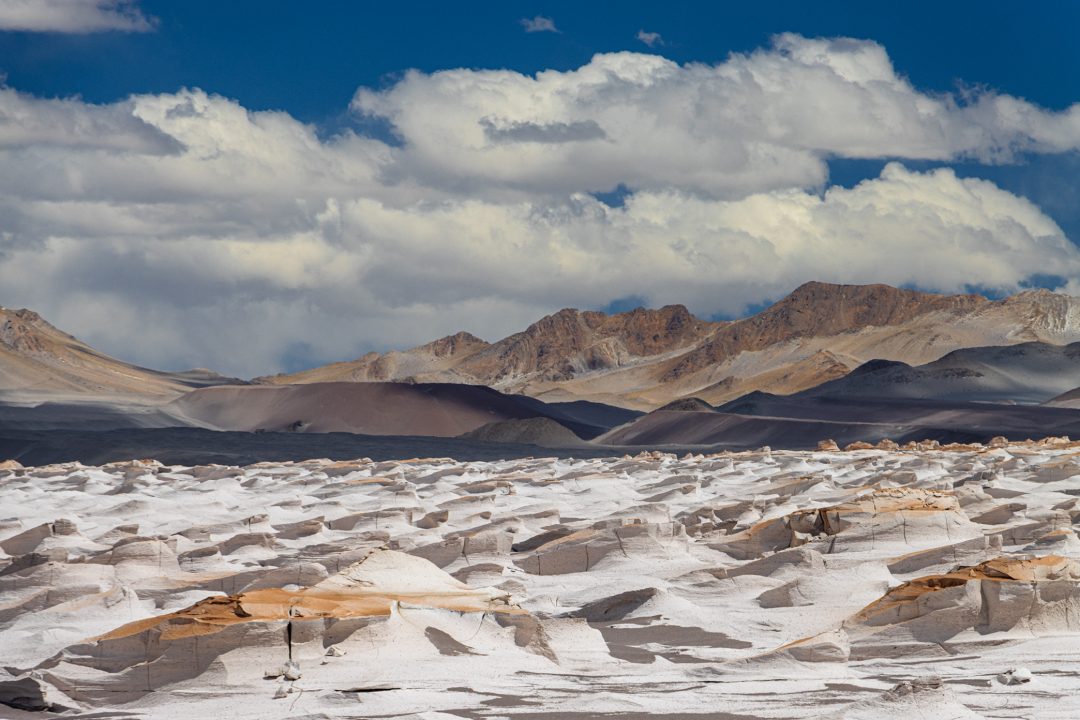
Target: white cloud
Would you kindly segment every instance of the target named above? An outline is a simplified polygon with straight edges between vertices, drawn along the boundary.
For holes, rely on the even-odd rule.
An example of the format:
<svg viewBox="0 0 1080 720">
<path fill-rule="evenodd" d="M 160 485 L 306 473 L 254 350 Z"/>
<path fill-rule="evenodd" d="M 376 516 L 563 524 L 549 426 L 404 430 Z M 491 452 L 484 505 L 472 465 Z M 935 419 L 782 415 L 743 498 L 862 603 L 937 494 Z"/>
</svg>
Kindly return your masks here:
<svg viewBox="0 0 1080 720">
<path fill-rule="evenodd" d="M 868 158 L 887 157 L 935 160 L 970 158 L 992 162 L 1010 161 L 1018 152 L 1059 152 L 1080 147 L 1080 105 L 1053 113 L 1014 97 L 985 93 L 963 102 L 953 96 L 921 93 L 895 71 L 884 49 L 876 43 L 844 39 L 818 40 L 783 34 L 766 50 L 732 56 L 721 65 L 679 65 L 660 56 L 625 52 L 595 56 L 589 64 L 570 72 L 544 71 L 531 76 L 509 71 L 452 70 L 430 74 L 412 72 L 385 91 L 361 89 L 353 99 L 354 110 L 390 120 L 406 143 L 397 169 L 439 186 L 454 183 L 473 192 L 492 190 L 558 194 L 577 191 L 606 191 L 621 183 L 635 189 L 678 188 L 715 197 L 736 197 L 750 192 L 788 187 L 820 187 L 825 183 L 827 157 Z M 484 129 L 489 126 L 581 124 L 590 123 L 600 130 L 590 142 L 542 144 L 523 138 L 515 143 L 495 141 Z"/>
<path fill-rule="evenodd" d="M 152 30 L 156 21 L 143 15 L 138 5 L 138 0 L 0 0 L 0 30 L 37 32 L 88 33 L 108 31 L 145 32 Z"/>
<path fill-rule="evenodd" d="M 519 21 L 526 33 L 543 32 L 552 32 L 557 33 L 561 32 L 557 28 L 552 18 L 539 15 L 532 18 L 523 18 Z"/>
<path fill-rule="evenodd" d="M 656 32 L 648 32 L 640 28 L 635 37 L 638 40 L 651 48 L 664 44 L 661 34 Z"/>
<path fill-rule="evenodd" d="M 341 359 L 368 349 L 414 345 L 462 328 L 494 340 L 564 305 L 598 307 L 617 297 L 641 295 L 653 303 L 684 302 L 700 314 L 739 312 L 746 304 L 778 297 L 805 280 L 906 283 L 953 292 L 975 283 L 1011 291 L 1049 269 L 1079 287 L 1080 251 L 1037 206 L 984 180 L 960 179 L 948 168 L 919 174 L 892 163 L 876 178 L 849 189 L 825 187 L 828 156 L 1001 159 L 1020 148 L 1050 152 L 1076 146 L 1076 107 L 1056 114 L 1007 96 L 984 95 L 970 104 L 919 93 L 894 72 L 883 49 L 870 43 L 784 37 L 770 50 L 734 57 L 717 67 L 676 65 L 658 56 L 625 53 L 601 56 L 576 71 L 537 74 L 456 70 L 430 75 L 412 73 L 384 92 L 358 92 L 355 108 L 389 118 L 404 143 L 399 148 L 348 132 L 327 140 L 284 112 L 253 112 L 230 100 L 196 90 L 133 97 L 110 105 L 41 99 L 0 88 L 0 303 L 37 309 L 60 326 L 114 354 L 154 367 L 208 366 L 245 376 L 274 371 L 280 358 L 302 346 L 313 360 Z M 634 189 L 622 208 L 610 208 L 587 193 L 623 183 Z"/>
</svg>

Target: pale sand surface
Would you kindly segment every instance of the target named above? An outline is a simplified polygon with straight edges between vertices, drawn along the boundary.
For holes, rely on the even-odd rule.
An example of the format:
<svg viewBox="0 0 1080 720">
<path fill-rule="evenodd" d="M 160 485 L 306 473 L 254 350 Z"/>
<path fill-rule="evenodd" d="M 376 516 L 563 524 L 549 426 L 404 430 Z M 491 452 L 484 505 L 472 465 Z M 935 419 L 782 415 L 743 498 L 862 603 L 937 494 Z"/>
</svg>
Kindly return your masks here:
<svg viewBox="0 0 1080 720">
<path fill-rule="evenodd" d="M 0 701 L 52 709 L 37 713 L 0 705 L 2 718 L 64 717 L 233 718 L 1074 718 L 1080 715 L 1080 544 L 1073 524 L 1080 518 L 1080 444 L 1061 442 L 947 451 L 763 452 L 681 458 L 660 453 L 609 459 L 532 458 L 479 463 L 444 459 L 277 462 L 246 466 L 163 466 L 156 462 L 0 468 Z"/>
</svg>

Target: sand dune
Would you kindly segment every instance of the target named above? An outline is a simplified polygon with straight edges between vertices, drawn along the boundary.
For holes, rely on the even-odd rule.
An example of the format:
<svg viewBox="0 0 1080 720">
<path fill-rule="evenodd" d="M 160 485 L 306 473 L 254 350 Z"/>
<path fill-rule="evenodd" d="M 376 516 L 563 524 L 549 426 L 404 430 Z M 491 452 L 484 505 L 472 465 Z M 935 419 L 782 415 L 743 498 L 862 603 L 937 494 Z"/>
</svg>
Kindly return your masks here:
<svg viewBox="0 0 1080 720">
<path fill-rule="evenodd" d="M 750 718 L 1075 717 L 1080 623 L 1080 541 L 1075 532 L 1080 445 L 1051 441 L 954 450 L 767 452 L 678 457 L 661 453 L 591 459 L 535 458 L 464 463 L 446 459 L 311 461 L 233 466 L 167 466 L 151 460 L 99 466 L 0 466 L 0 716 L 183 717 L 587 718 L 668 716 L 676 696 L 681 716 Z"/>
<path fill-rule="evenodd" d="M 1063 389 L 1071 387 L 1080 375 L 1080 342 L 1062 347 L 1043 343 L 1024 343 L 1010 346 L 975 348 L 956 351 L 935 362 L 916 367 L 892 361 L 874 360 L 840 378 L 788 396 L 754 392 L 720 406 L 716 412 L 696 399 L 682 400 L 604 434 L 597 442 L 615 445 L 720 445 L 737 449 L 761 445 L 789 448 L 812 448 L 821 438 L 832 438 L 842 445 L 856 441 L 875 442 L 886 439 L 902 442 L 925 439 L 947 442 L 985 442 L 996 435 L 1017 438 L 1046 435 L 1080 435 L 1080 414 L 1067 393 L 1052 400 Z"/>
</svg>

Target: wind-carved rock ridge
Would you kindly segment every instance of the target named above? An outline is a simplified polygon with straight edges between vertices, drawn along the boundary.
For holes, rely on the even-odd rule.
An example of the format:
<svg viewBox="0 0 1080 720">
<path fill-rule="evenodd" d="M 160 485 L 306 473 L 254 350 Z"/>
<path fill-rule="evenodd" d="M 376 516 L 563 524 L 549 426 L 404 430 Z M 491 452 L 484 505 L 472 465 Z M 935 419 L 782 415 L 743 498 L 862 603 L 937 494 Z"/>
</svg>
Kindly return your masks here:
<svg viewBox="0 0 1080 720">
<path fill-rule="evenodd" d="M 189 466 L 140 461 L 93 467 L 77 464 L 0 468 L 0 648 L 0 703 L 15 708 L 163 718 L 230 712 L 244 719 L 300 712 L 333 718 L 363 714 L 403 717 L 439 709 L 514 717 L 544 710 L 568 716 L 624 712 L 628 705 L 703 716 L 722 706 L 734 715 L 770 717 L 788 714 L 796 703 L 810 716 L 876 718 L 917 700 L 920 713 L 941 701 L 957 717 L 985 715 L 987 707 L 1019 707 L 1039 717 L 1066 718 L 1080 665 L 1074 646 L 1080 626 L 1080 502 L 1076 445 L 1056 442 L 996 442 L 978 447 L 702 453 L 651 452 L 596 459 L 543 458 L 474 462 L 429 458 Z"/>
</svg>

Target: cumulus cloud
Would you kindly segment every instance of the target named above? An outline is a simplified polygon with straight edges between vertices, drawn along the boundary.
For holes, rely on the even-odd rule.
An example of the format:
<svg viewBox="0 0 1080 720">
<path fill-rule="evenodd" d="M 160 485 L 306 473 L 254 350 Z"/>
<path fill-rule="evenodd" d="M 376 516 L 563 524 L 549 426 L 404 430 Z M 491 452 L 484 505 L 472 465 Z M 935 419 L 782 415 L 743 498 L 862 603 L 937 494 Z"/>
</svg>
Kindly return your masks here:
<svg viewBox="0 0 1080 720">
<path fill-rule="evenodd" d="M 559 33 L 553 19 L 545 16 L 538 15 L 532 18 L 523 18 L 519 21 L 527 33 L 544 32 L 550 32 Z"/>
<path fill-rule="evenodd" d="M 638 40 L 651 48 L 660 45 L 664 44 L 661 34 L 656 32 L 648 32 L 640 28 L 635 37 Z"/>
<path fill-rule="evenodd" d="M 90 33 L 108 31 L 147 32 L 154 28 L 155 20 L 144 15 L 138 6 L 137 0 L 0 0 L 0 30 L 15 31 L 72 33 Z"/>
<path fill-rule="evenodd" d="M 412 72 L 386 90 L 360 89 L 352 103 L 357 112 L 384 118 L 394 125 L 406 145 L 398 166 L 439 185 L 453 181 L 476 192 L 492 187 L 538 194 L 609 190 L 620 183 L 636 189 L 677 188 L 721 198 L 786 187 L 822 187 L 827 179 L 827 158 L 907 158 L 927 160 L 971 159 L 1004 163 L 1025 152 L 1060 152 L 1080 147 L 1080 104 L 1055 113 L 1013 97 L 986 92 L 967 98 L 920 92 L 894 69 L 884 48 L 874 42 L 781 35 L 766 50 L 734 55 L 720 65 L 678 64 L 659 56 L 625 52 L 595 56 L 588 64 L 568 72 L 547 71 L 531 76 L 509 71 L 452 70 L 430 74 Z M 485 129 L 491 123 L 507 126 L 522 123 L 542 125 L 593 122 L 602 132 L 591 142 L 543 146 L 494 142 Z"/>
<path fill-rule="evenodd" d="M 1007 96 L 985 95 L 970 102 L 919 93 L 893 70 L 883 49 L 871 43 L 784 37 L 762 52 L 734 56 L 718 66 L 680 66 L 657 56 L 626 53 L 598 56 L 579 70 L 537 74 L 456 70 L 432 74 L 410 73 L 388 90 L 358 92 L 354 109 L 388 119 L 403 144 L 393 146 L 347 131 L 328 139 L 284 112 L 252 112 L 234 101 L 197 90 L 136 96 L 108 105 L 38 98 L 0 89 L 0 303 L 32 307 L 71 332 L 123 358 L 158 367 L 206 366 L 245 376 L 281 370 L 281 359 L 302 349 L 311 362 L 348 358 L 370 349 L 410 346 L 462 328 L 493 340 L 563 306 L 598 307 L 631 294 L 653 303 L 683 302 L 702 315 L 739 313 L 747 305 L 780 296 L 806 280 L 911 284 L 956 292 L 972 284 L 1012 291 L 1051 268 L 1075 290 L 1080 279 L 1080 251 L 1037 206 L 984 180 L 959 178 L 948 168 L 916 173 L 898 162 L 854 188 L 827 187 L 825 162 L 830 156 L 1006 159 L 1010 152 L 1075 148 L 1077 108 L 1054 113 Z M 609 207 L 590 193 L 621 185 L 632 189 L 621 207 Z"/>
</svg>

